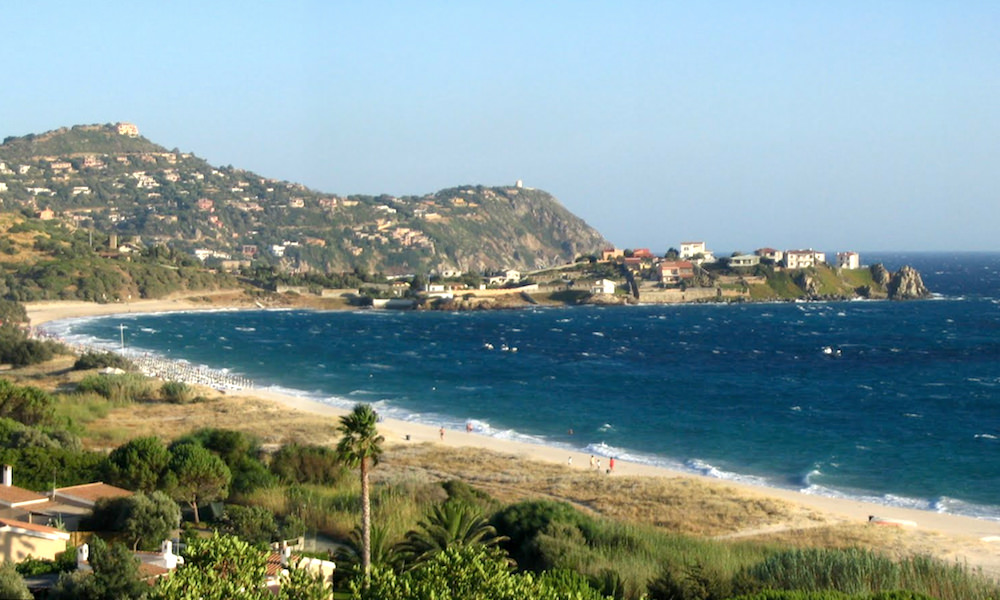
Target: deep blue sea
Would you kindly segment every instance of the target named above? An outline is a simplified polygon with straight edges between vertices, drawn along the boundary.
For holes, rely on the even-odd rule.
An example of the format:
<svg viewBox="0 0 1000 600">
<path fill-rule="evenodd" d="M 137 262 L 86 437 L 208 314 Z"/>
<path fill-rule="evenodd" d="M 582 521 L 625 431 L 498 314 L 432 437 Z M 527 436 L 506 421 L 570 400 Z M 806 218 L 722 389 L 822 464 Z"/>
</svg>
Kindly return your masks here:
<svg viewBox="0 0 1000 600">
<path fill-rule="evenodd" d="M 478 312 L 391 312 L 223 311 L 149 315 L 133 314 L 50 323 L 45 328 L 65 338 L 118 348 L 122 324 L 128 348 L 233 371 L 254 379 L 257 384 L 343 406 L 369 401 L 383 415 L 462 430 L 470 421 L 478 433 L 564 447 L 764 485 L 1000 520 L 1000 253 L 862 255 L 866 263 L 881 261 L 892 271 L 907 263 L 920 270 L 935 299 L 909 302 L 865 301 L 812 303 L 552 308 Z"/>
</svg>

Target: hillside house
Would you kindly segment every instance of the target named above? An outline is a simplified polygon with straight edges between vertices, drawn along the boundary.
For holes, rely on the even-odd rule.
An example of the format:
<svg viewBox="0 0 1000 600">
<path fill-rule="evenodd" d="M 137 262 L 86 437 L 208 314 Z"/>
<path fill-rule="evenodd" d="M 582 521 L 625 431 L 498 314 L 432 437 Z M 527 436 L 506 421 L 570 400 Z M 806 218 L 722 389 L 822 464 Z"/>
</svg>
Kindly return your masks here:
<svg viewBox="0 0 1000 600">
<path fill-rule="evenodd" d="M 601 261 L 607 262 L 608 261 L 612 261 L 624 257 L 624 249 L 612 248 L 608 249 L 602 250 L 601 257 Z"/>
<path fill-rule="evenodd" d="M 77 506 L 93 510 L 98 500 L 132 496 L 133 492 L 128 490 L 100 482 L 84 484 L 53 489 L 50 500 L 72 506 Z"/>
<path fill-rule="evenodd" d="M 105 169 L 105 163 L 99 158 L 95 155 L 88 155 L 83 158 L 82 165 L 83 168 L 94 169 Z"/>
<path fill-rule="evenodd" d="M 789 250 L 784 253 L 783 266 L 788 269 L 809 268 L 825 262 L 825 254 L 811 249 L 805 250 Z"/>
<path fill-rule="evenodd" d="M 613 281 L 605 279 L 599 279 L 590 286 L 590 293 L 595 295 L 600 294 L 606 294 L 610 295 L 615 293 L 616 285 Z"/>
<path fill-rule="evenodd" d="M 729 257 L 729 266 L 732 268 L 748 268 L 756 266 L 760 264 L 760 257 L 755 254 L 750 255 L 745 254 Z"/>
<path fill-rule="evenodd" d="M 682 260 L 689 260 L 699 264 L 703 262 L 714 262 L 715 258 L 713 252 L 707 249 L 705 242 L 699 241 L 697 242 L 682 242 L 680 247 L 679 258 Z"/>
<path fill-rule="evenodd" d="M 837 253 L 837 267 L 844 269 L 856 269 L 860 268 L 860 258 L 857 252 L 847 251 L 849 252 L 841 252 Z"/>
<path fill-rule="evenodd" d="M 53 527 L 8 519 L 0 518 L 0 560 L 9 561 L 16 563 L 22 561 L 30 556 L 39 559 L 54 560 L 58 554 L 66 550 L 67 544 L 70 538 L 70 534 Z"/>
<path fill-rule="evenodd" d="M 12 467 L 4 464 L 2 475 L 2 485 L 0 485 L 0 517 L 14 519 L 29 518 L 32 508 L 48 502 L 48 497 L 12 484 Z"/>
<path fill-rule="evenodd" d="M 685 280 L 694 279 L 694 264 L 689 261 L 665 261 L 660 263 L 657 267 L 658 278 L 661 284 L 666 285 L 675 285 Z"/>
<path fill-rule="evenodd" d="M 774 249 L 774 248 L 765 247 L 755 250 L 755 254 L 761 258 L 770 260 L 777 264 L 782 262 L 784 254 L 781 250 Z"/>
</svg>

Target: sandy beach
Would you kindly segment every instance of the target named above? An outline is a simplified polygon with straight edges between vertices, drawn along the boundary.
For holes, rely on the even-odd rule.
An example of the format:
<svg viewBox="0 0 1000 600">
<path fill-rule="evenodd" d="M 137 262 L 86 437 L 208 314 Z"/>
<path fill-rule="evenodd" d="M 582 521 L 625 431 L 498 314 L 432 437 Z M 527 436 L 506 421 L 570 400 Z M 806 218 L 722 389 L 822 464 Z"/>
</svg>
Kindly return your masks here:
<svg viewBox="0 0 1000 600">
<path fill-rule="evenodd" d="M 803 494 L 793 490 L 759 487 L 668 470 L 664 468 L 618 461 L 611 477 L 693 478 L 705 483 L 737 489 L 749 498 L 760 497 L 775 498 L 818 514 L 825 523 L 865 524 L 871 514 L 882 518 L 911 522 L 916 525 L 870 525 L 874 527 L 899 527 L 906 535 L 923 536 L 923 545 L 945 560 L 961 562 L 981 569 L 990 576 L 1000 579 L 1000 522 L 926 511 L 892 507 L 846 499 Z M 388 445 L 433 444 L 459 452 L 463 448 L 476 448 L 518 457 L 518 461 L 536 461 L 561 465 L 567 469 L 585 470 L 589 467 L 590 455 L 546 446 L 515 442 L 462 431 L 447 430 L 442 437 L 437 427 L 385 418 L 379 425 Z M 123 305 L 104 305 L 82 302 L 46 302 L 26 304 L 32 326 L 59 319 L 131 312 L 158 312 L 224 308 L 217 303 L 179 298 L 167 300 L 145 300 Z M 290 409 L 334 419 L 346 411 L 322 403 L 263 390 L 253 390 L 239 393 L 279 404 Z M 769 531 L 801 527 L 801 523 L 770 525 Z M 753 531 L 734 531 L 732 537 L 754 535 Z"/>
</svg>

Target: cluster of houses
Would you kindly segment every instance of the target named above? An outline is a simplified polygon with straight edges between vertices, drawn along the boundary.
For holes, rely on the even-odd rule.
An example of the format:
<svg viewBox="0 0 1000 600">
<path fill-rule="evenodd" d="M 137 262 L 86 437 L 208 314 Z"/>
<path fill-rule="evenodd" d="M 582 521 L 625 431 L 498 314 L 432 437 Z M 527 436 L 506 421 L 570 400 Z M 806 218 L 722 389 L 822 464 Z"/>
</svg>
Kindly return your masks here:
<svg viewBox="0 0 1000 600">
<path fill-rule="evenodd" d="M 57 488 L 42 494 L 13 485 L 13 468 L 4 464 L 0 486 L 0 561 L 20 562 L 28 558 L 53 560 L 71 544 L 76 544 L 77 570 L 85 572 L 91 571 L 88 545 L 80 533 L 80 525 L 84 518 L 92 514 L 98 500 L 132 496 L 133 492 L 100 482 Z M 287 544 L 273 546 L 266 558 L 267 564 L 265 581 L 261 585 L 273 589 L 279 586 L 281 575 L 293 565 L 328 579 L 333 575 L 334 562 L 293 555 Z M 183 562 L 183 558 L 173 553 L 173 542 L 164 539 L 158 552 L 134 552 L 140 563 L 140 573 L 149 581 L 168 575 Z M 54 581 L 49 579 L 38 583 L 40 588 L 50 586 Z"/>
<path fill-rule="evenodd" d="M 812 267 L 826 263 L 826 254 L 812 249 L 783 251 L 770 248 L 759 248 L 752 254 L 738 254 L 718 260 L 712 250 L 708 249 L 704 241 L 682 242 L 674 260 L 661 259 L 645 248 L 635 249 L 627 257 L 625 250 L 616 248 L 604 250 L 601 257 L 601 261 L 620 261 L 633 271 L 652 269 L 654 276 L 661 284 L 669 286 L 676 285 L 695 278 L 695 269 L 701 265 L 723 262 L 730 268 L 752 268 L 760 264 L 762 260 L 779 267 L 789 269 L 799 269 Z M 836 253 L 836 268 L 855 269 L 860 268 L 860 255 L 856 252 L 849 251 Z"/>
</svg>

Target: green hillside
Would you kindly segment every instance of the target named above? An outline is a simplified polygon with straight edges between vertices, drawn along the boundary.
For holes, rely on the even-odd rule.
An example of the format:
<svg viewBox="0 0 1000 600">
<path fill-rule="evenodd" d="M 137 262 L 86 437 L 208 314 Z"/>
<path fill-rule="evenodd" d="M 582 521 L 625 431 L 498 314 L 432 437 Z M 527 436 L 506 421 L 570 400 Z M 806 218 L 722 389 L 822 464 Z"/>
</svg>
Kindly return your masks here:
<svg viewBox="0 0 1000 600">
<path fill-rule="evenodd" d="M 290 272 L 343 272 L 357 269 L 393 274 L 506 269 L 530 270 L 570 262 L 580 255 L 595 253 L 609 244 L 601 235 L 543 191 L 515 185 L 499 187 L 463 186 L 421 196 L 372 196 L 325 193 L 294 183 L 273 179 L 233 167 L 215 167 L 192 154 L 168 150 L 141 137 L 129 124 L 79 126 L 5 140 L 0 149 L 0 195 L 5 209 L 35 216 L 50 208 L 45 217 L 94 232 L 101 241 L 113 236 L 141 247 L 164 245 L 177 252 L 200 257 L 207 266 L 262 266 Z"/>
</svg>

